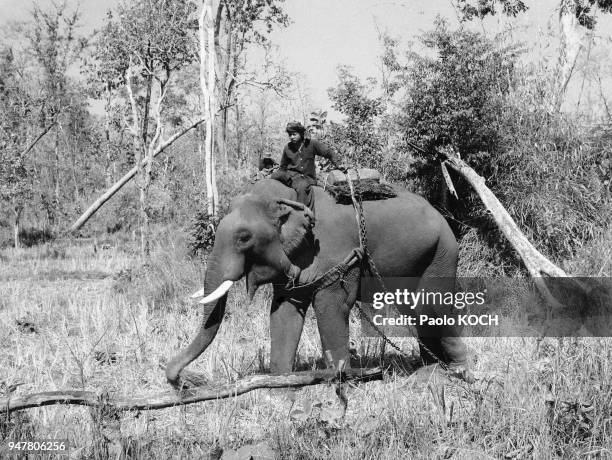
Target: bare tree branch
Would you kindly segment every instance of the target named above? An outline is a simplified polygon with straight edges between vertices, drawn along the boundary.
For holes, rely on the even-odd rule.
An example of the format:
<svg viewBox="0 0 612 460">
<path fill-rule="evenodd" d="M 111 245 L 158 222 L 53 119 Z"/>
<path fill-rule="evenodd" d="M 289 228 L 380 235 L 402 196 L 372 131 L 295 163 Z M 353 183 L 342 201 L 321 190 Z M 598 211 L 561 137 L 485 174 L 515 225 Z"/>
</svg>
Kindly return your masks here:
<svg viewBox="0 0 612 460">
<path fill-rule="evenodd" d="M 24 150 L 21 154 L 22 157 L 29 153 L 36 144 L 50 131 L 52 127 L 56 125 L 56 122 L 54 121 L 42 131 L 36 139 Z"/>
<path fill-rule="evenodd" d="M 0 416 L 19 410 L 56 404 L 79 405 L 102 408 L 106 413 L 125 411 L 159 409 L 209 400 L 214 400 L 233 397 L 258 389 L 267 388 L 295 388 L 337 381 L 337 372 L 333 370 L 318 370 L 279 375 L 254 375 L 229 383 L 212 386 L 201 386 L 185 390 L 177 395 L 174 391 L 141 398 L 122 398 L 110 399 L 92 391 L 80 391 L 74 390 L 46 392 L 28 395 L 0 399 Z M 366 382 L 376 380 L 382 380 L 384 374 L 380 368 L 372 369 L 348 369 L 342 373 L 341 381 Z"/>
</svg>

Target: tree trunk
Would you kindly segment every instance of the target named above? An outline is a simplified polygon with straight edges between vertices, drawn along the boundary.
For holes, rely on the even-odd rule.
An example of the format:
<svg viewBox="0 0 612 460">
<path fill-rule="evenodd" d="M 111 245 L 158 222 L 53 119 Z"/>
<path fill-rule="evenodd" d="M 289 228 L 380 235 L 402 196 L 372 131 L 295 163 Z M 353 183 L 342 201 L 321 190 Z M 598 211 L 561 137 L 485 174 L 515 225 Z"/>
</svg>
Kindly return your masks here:
<svg viewBox="0 0 612 460">
<path fill-rule="evenodd" d="M 152 91 L 153 77 L 149 74 L 146 79 L 146 96 L 144 102 L 144 108 L 143 115 L 141 133 L 142 131 L 142 145 L 145 146 L 149 143 L 147 142 L 148 132 L 148 123 Z"/>
<path fill-rule="evenodd" d="M 559 17 L 560 35 L 560 45 L 559 54 L 557 91 L 555 105 L 555 110 L 560 110 L 563 103 L 567 88 L 573 74 L 582 46 L 582 42 L 585 35 L 584 28 L 580 25 L 576 16 L 576 0 L 561 0 L 560 5 Z"/>
<path fill-rule="evenodd" d="M 207 196 L 207 208 L 209 216 L 216 217 L 218 210 L 218 201 L 215 168 L 214 141 L 215 109 L 216 105 L 215 90 L 216 83 L 215 76 L 215 30 L 213 16 L 212 0 L 203 0 L 201 13 L 199 19 L 200 61 L 200 81 L 204 105 L 204 116 L 206 120 L 205 129 L 206 133 L 204 154 Z"/>
<path fill-rule="evenodd" d="M 304 371 L 278 375 L 260 374 L 251 375 L 228 383 L 213 382 L 204 384 L 208 379 L 199 374 L 183 371 L 187 376 L 182 392 L 178 394 L 174 390 L 146 397 L 135 398 L 119 397 L 104 399 L 96 392 L 72 390 L 57 391 L 20 395 L 11 395 L 0 399 L 0 417 L 7 417 L 11 412 L 55 404 L 78 405 L 94 407 L 112 414 L 122 411 L 133 411 L 159 409 L 209 400 L 217 401 L 222 398 L 232 398 L 257 389 L 268 388 L 300 388 L 304 386 L 345 382 L 369 382 L 383 379 L 383 370 L 379 368 L 364 369 L 354 368 L 339 372 L 335 369 Z"/>
<path fill-rule="evenodd" d="M 112 179 L 113 179 L 111 167 L 112 159 L 112 152 L 110 135 L 111 123 L 111 117 L 110 112 L 111 108 L 112 94 L 110 84 L 107 83 L 106 92 L 105 117 L 104 136 L 105 134 L 105 152 L 106 156 L 105 167 L 105 184 L 108 189 L 112 184 Z"/>
<path fill-rule="evenodd" d="M 236 139 L 236 154 L 243 156 L 242 150 L 243 146 L 243 135 L 241 123 L 241 117 L 240 108 L 238 104 L 236 104 L 235 109 L 235 119 L 236 127 L 235 125 Z M 251 166 L 250 165 L 247 157 L 247 165 Z"/>
<path fill-rule="evenodd" d="M 21 207 L 15 206 L 14 209 L 14 246 L 16 250 L 20 247 L 19 236 L 20 219 L 22 211 Z"/>
<path fill-rule="evenodd" d="M 227 146 L 227 135 L 228 113 L 228 107 L 224 106 L 221 115 L 221 134 L 220 138 L 221 142 L 219 144 L 222 155 L 223 161 L 223 171 L 227 171 L 229 168 L 229 160 Z"/>
<path fill-rule="evenodd" d="M 552 307 L 557 308 L 561 305 L 550 292 L 541 275 L 556 277 L 564 277 L 568 276 L 563 270 L 552 263 L 531 244 L 494 194 L 485 184 L 485 179 L 479 175 L 461 159 L 442 153 L 447 159 L 445 163 L 466 179 L 477 193 L 499 228 L 522 259 L 528 271 L 533 278 L 536 286 L 544 298 Z"/>
<path fill-rule="evenodd" d="M 148 257 L 150 255 L 149 238 L 149 226 L 150 222 L 149 215 L 147 207 L 147 190 L 145 186 L 141 186 L 139 196 L 140 207 L 141 229 L 141 252 L 144 257 Z"/>
<path fill-rule="evenodd" d="M 60 164 L 59 141 L 59 125 L 55 135 L 54 146 L 55 165 L 54 184 L 55 202 L 58 206 L 61 202 L 60 197 L 60 176 L 61 168 Z"/>
</svg>

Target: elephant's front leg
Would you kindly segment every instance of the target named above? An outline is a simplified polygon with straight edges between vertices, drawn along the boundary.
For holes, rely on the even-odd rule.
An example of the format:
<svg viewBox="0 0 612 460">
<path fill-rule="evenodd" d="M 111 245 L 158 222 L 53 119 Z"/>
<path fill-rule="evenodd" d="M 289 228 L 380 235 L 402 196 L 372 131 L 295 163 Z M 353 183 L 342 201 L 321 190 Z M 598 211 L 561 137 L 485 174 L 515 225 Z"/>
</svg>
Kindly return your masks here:
<svg viewBox="0 0 612 460">
<path fill-rule="evenodd" d="M 337 366 L 339 360 L 344 360 L 346 364 L 346 368 L 350 368 L 349 341 L 349 318 L 350 310 L 354 304 L 356 299 L 358 287 L 358 283 L 354 281 L 349 283 L 337 284 L 319 291 L 315 296 L 313 304 L 314 306 L 323 350 L 324 354 L 328 349 L 331 353 L 334 364 Z"/>
<path fill-rule="evenodd" d="M 292 372 L 297 349 L 302 332 L 305 314 L 310 302 L 308 298 L 293 298 L 288 296 L 284 291 L 275 289 L 271 306 L 270 321 L 271 348 L 270 365 L 271 373 L 278 374 Z"/>
</svg>

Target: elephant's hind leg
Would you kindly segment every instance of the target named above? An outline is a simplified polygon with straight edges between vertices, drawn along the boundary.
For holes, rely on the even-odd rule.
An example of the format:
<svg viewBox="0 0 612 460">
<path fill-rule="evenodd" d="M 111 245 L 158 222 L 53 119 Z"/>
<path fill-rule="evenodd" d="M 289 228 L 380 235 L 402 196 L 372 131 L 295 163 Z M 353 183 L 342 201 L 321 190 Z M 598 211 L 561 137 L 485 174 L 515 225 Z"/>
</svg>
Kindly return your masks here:
<svg viewBox="0 0 612 460">
<path fill-rule="evenodd" d="M 467 349 L 456 327 L 445 325 L 439 326 L 421 325 L 417 322 L 417 331 L 421 343 L 419 344 L 421 357 L 425 363 L 436 363 L 440 360 L 452 367 L 465 367 L 467 363 Z M 430 264 L 423 274 L 418 286 L 419 292 L 422 288 L 424 292 L 455 292 L 456 270 L 458 255 L 458 248 L 449 228 L 438 242 L 435 254 Z M 441 302 L 422 305 L 417 309 L 417 314 L 425 314 L 432 318 L 438 318 L 445 314 L 454 315 L 454 306 L 447 306 Z"/>
<path fill-rule="evenodd" d="M 453 367 L 465 367 L 467 363 L 467 349 L 455 326 L 440 326 L 420 325 L 418 321 L 416 328 L 420 341 L 419 345 L 421 358 L 426 364 L 432 364 L 442 362 Z M 455 278 L 421 278 L 418 288 L 424 292 L 454 292 Z M 429 305 L 418 307 L 417 314 L 424 314 L 431 318 L 438 318 L 446 314 L 453 316 L 452 308 L 441 304 Z"/>
<path fill-rule="evenodd" d="M 275 289 L 272 302 L 270 316 L 271 353 L 270 360 L 270 371 L 275 374 L 290 373 L 293 369 L 296 353 L 302 332 L 305 314 L 310 302 L 309 299 L 291 298 L 284 291 Z"/>
</svg>

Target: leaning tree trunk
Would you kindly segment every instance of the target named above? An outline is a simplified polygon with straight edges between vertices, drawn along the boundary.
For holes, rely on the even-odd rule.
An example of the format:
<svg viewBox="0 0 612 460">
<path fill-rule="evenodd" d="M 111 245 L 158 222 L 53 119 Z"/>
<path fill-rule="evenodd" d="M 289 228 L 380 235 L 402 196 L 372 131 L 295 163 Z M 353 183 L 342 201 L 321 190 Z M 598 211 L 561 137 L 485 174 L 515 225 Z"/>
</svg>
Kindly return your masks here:
<svg viewBox="0 0 612 460">
<path fill-rule="evenodd" d="M 485 184 L 485 179 L 479 175 L 460 158 L 443 153 L 446 159 L 442 166 L 448 165 L 466 179 L 477 193 L 499 228 L 522 259 L 537 288 L 548 303 L 553 307 L 557 308 L 562 306 L 551 293 L 544 280 L 543 275 L 554 277 L 568 277 L 565 272 L 550 261 L 533 246 L 494 194 Z"/>
<path fill-rule="evenodd" d="M 135 166 L 102 195 L 88 208 L 70 228 L 68 232 L 74 232 L 80 229 L 97 211 L 101 207 L 118 191 L 130 180 L 138 173 L 138 166 Z M 152 157 L 156 157 L 179 138 L 185 134 L 190 130 L 196 127 L 205 121 L 203 117 L 191 125 L 190 126 L 175 134 L 156 148 Z M 142 163 L 146 163 L 149 159 L 145 159 Z"/>
</svg>

